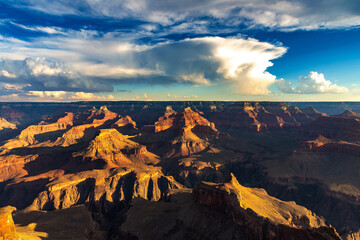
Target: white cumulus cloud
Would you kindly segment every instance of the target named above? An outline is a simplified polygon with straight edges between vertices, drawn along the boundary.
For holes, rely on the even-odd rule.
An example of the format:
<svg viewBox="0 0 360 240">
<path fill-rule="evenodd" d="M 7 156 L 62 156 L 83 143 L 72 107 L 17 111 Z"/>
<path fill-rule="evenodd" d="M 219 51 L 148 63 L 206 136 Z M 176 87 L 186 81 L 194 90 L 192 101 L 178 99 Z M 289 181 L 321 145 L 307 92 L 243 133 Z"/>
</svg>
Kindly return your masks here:
<svg viewBox="0 0 360 240">
<path fill-rule="evenodd" d="M 3 70 L 1 70 L 0 75 L 1 76 L 8 78 L 16 78 L 16 75 L 8 72 L 9 71 Z"/>
<path fill-rule="evenodd" d="M 346 87 L 340 86 L 331 82 L 331 81 L 325 79 L 324 74 L 312 71 L 306 77 L 300 76 L 298 80 L 296 87 L 290 82 L 286 81 L 283 79 L 278 80 L 277 83 L 279 90 L 285 93 L 308 94 L 331 93 L 345 93 L 349 91 Z"/>
</svg>

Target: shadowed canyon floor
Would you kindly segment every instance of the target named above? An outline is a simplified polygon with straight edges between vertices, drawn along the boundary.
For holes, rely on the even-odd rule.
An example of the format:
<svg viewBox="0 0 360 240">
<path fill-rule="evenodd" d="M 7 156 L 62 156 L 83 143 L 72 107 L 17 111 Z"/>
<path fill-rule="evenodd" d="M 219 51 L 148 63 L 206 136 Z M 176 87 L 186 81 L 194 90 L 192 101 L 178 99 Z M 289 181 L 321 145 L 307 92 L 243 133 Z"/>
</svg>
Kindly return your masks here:
<svg viewBox="0 0 360 240">
<path fill-rule="evenodd" d="M 6 104 L 8 111 L 0 111 L 0 207 L 5 207 L 1 212 L 0 221 L 9 222 L 8 226 L 0 228 L 0 239 L 86 239 L 317 239 L 360 240 L 360 114 L 349 110 L 334 115 L 323 113 L 310 106 L 304 107 L 272 102 L 174 102 L 170 103 L 158 102 L 113 102 L 100 107 L 87 103 L 59 104 L 60 109 L 48 108 L 47 104 L 22 106 Z M 34 108 L 38 108 L 37 113 L 26 119 Z"/>
</svg>

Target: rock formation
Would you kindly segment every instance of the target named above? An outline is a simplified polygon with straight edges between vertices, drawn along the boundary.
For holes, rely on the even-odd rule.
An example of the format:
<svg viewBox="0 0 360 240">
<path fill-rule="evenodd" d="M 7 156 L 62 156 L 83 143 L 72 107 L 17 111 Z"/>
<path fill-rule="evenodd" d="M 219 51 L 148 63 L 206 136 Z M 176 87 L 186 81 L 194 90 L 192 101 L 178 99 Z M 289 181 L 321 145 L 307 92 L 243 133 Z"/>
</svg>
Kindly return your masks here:
<svg viewBox="0 0 360 240">
<path fill-rule="evenodd" d="M 143 131 L 144 134 L 140 137 L 140 141 L 153 146 L 153 148 L 166 157 L 171 157 L 188 156 L 198 152 L 200 152 L 207 148 L 210 144 L 209 140 L 217 136 L 218 133 L 214 123 L 210 122 L 199 114 L 200 113 L 191 110 L 191 108 L 187 108 L 180 112 L 176 112 L 169 106 L 168 106 L 164 115 L 154 124 L 153 128 L 147 126 Z M 154 132 L 150 131 L 154 130 Z"/>
<path fill-rule="evenodd" d="M 182 128 L 187 127 L 191 129 L 195 127 L 196 126 L 203 126 L 208 127 L 213 130 L 217 131 L 214 124 L 210 122 L 199 114 L 198 112 L 192 111 L 190 107 L 186 108 L 182 111 L 180 112 L 176 112 L 169 106 L 167 106 L 164 116 L 160 117 L 158 121 L 155 124 L 155 132 L 160 132 L 171 128 L 173 130 L 181 130 Z"/>
<path fill-rule="evenodd" d="M 32 125 L 23 130 L 17 138 L 8 140 L 1 148 L 6 149 L 11 149 L 35 144 L 41 141 L 45 141 L 52 138 L 56 137 L 59 133 L 59 132 L 63 131 L 67 129 L 73 125 L 73 121 L 74 113 L 67 113 L 64 117 L 60 118 L 54 123 L 46 124 Z M 42 138 L 38 140 L 37 137 Z M 46 136 L 44 137 L 44 133 Z"/>
<path fill-rule="evenodd" d="M 263 189 L 255 189 L 242 187 L 233 176 L 232 181 L 225 184 L 201 183 L 196 186 L 191 195 L 191 190 L 183 189 L 171 191 L 166 200 L 154 203 L 147 203 L 139 199 L 134 199 L 132 206 L 128 211 L 126 221 L 118 229 L 140 239 L 224 239 L 279 239 L 320 240 L 341 239 L 334 229 L 326 225 L 323 220 L 305 208 L 297 205 L 293 202 L 285 202 L 269 196 Z M 148 218 L 140 218 L 144 214 Z"/>
<path fill-rule="evenodd" d="M 17 128 L 15 124 L 9 123 L 5 118 L 1 118 L 0 116 L 0 130 L 7 129 L 15 129 Z"/>
<path fill-rule="evenodd" d="M 348 141 L 358 141 L 360 134 L 360 119 L 343 117 L 335 116 L 330 116 L 326 117 L 324 116 L 317 119 L 310 124 L 304 127 L 305 131 L 316 135 L 320 134 L 328 138 L 334 138 L 343 140 Z"/>
<path fill-rule="evenodd" d="M 0 209 L 0 239 L 5 240 L 13 240 L 17 239 L 17 236 L 15 227 L 14 222 L 12 216 L 12 212 L 17 209 L 9 206 L 1 208 Z"/>
<path fill-rule="evenodd" d="M 345 110 L 342 114 L 336 115 L 335 116 L 346 118 L 359 119 L 360 119 L 360 113 L 357 113 L 349 110 Z"/>
<path fill-rule="evenodd" d="M 101 160 L 106 167 L 110 168 L 118 166 L 124 166 L 130 165 L 134 163 L 155 164 L 159 162 L 159 157 L 147 151 L 146 147 L 134 142 L 130 140 L 125 136 L 120 133 L 115 129 L 101 129 L 98 134 L 89 144 L 87 148 L 79 152 L 73 154 L 74 158 L 81 157 L 85 161 L 90 161 Z"/>
<path fill-rule="evenodd" d="M 102 124 L 109 120 L 110 120 L 114 119 L 118 117 L 118 114 L 113 112 L 109 111 L 106 106 L 101 106 L 100 109 L 95 109 L 97 108 L 92 109 L 91 112 L 90 117 L 89 115 L 88 120 L 91 119 L 93 124 Z"/>
<path fill-rule="evenodd" d="M 304 113 L 307 114 L 307 115 L 315 120 L 316 119 L 319 117 L 323 116 L 327 116 L 327 114 L 320 112 L 313 107 L 311 105 L 310 107 L 302 109 L 300 110 Z"/>
<path fill-rule="evenodd" d="M 122 117 L 114 123 L 115 126 L 120 127 L 127 127 L 136 128 L 136 123 L 132 120 L 130 116 L 124 116 L 126 117 Z"/>
<path fill-rule="evenodd" d="M 103 170 L 81 172 L 76 175 L 72 174 L 61 176 L 50 183 L 46 186 L 46 190 L 39 193 L 32 203 L 30 209 L 36 209 L 45 210 L 62 209 L 81 204 L 94 205 L 105 205 L 110 203 L 114 204 L 118 204 L 122 201 L 128 201 L 136 197 L 140 197 L 149 200 L 156 201 L 163 197 L 171 189 L 177 189 L 182 187 L 171 177 L 164 176 L 159 168 L 148 166 L 138 167 L 134 168 L 119 168 L 111 171 Z"/>
<path fill-rule="evenodd" d="M 344 239 L 359 240 L 360 220 L 360 174 L 360 127 L 358 115 L 351 110 L 337 116 L 328 116 L 312 108 L 300 109 L 294 106 L 309 106 L 301 103 L 290 104 L 265 102 L 200 102 L 108 102 L 108 108 L 96 102 L 23 104 L 8 104 L 1 110 L 13 108 L 24 113 L 30 120 L 22 119 L 19 130 L 8 128 L 1 130 L 0 173 L 0 207 L 10 205 L 20 209 L 13 213 L 16 231 L 20 237 L 28 232 L 37 238 L 64 239 L 64 234 L 73 234 L 78 239 L 88 238 L 100 229 L 108 239 L 291 239 L 339 239 L 335 230 L 326 224 L 331 224 Z M 84 217 L 90 229 L 81 224 L 77 227 L 66 229 L 62 233 L 51 231 L 56 221 L 69 222 Z M 233 177 L 230 182 L 223 183 L 231 171 L 238 177 L 239 182 Z M 326 104 L 318 103 L 319 109 L 325 109 Z M 356 104 L 352 104 L 352 109 L 358 109 Z M 12 119 L 2 114 L 8 120 L 15 123 Z"/>
<path fill-rule="evenodd" d="M 311 122 L 313 118 L 300 110 L 300 109 L 294 106 L 290 106 L 283 103 L 267 102 L 238 102 L 226 107 L 223 111 L 212 114 L 212 120 L 220 127 L 226 131 L 240 129 L 252 129 L 258 131 L 266 129 L 279 128 L 290 126 L 299 126 Z"/>
</svg>

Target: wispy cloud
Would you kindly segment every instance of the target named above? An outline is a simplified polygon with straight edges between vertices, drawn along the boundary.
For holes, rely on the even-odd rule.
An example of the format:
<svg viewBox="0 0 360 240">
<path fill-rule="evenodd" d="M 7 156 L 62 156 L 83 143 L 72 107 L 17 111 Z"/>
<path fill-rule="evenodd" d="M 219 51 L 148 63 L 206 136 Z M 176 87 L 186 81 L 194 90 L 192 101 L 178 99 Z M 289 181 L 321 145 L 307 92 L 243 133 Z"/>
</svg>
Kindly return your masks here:
<svg viewBox="0 0 360 240">
<path fill-rule="evenodd" d="M 231 25 L 231 23 L 243 23 L 253 27 L 258 26 L 266 27 L 283 30 L 332 28 L 358 26 L 360 22 L 358 1 L 354 0 L 319 0 L 315 1 L 305 0 L 277 0 L 273 1 L 259 0 L 224 0 L 220 1 L 214 0 L 205 1 L 199 0 L 172 1 L 164 0 L 144 0 L 134 1 L 130 0 L 118 1 L 105 0 L 101 1 L 94 1 L 90 0 L 80 1 L 65 1 L 32 0 L 28 1 L 17 1 L 16 5 L 19 7 L 39 10 L 50 14 L 59 15 L 65 14 L 102 17 L 109 17 L 121 19 L 130 18 L 157 23 L 164 25 L 169 25 L 180 22 L 185 22 L 190 23 L 195 19 L 200 19 L 206 17 L 210 17 L 227 25 Z M 193 25 L 181 26 L 190 29 Z"/>
</svg>

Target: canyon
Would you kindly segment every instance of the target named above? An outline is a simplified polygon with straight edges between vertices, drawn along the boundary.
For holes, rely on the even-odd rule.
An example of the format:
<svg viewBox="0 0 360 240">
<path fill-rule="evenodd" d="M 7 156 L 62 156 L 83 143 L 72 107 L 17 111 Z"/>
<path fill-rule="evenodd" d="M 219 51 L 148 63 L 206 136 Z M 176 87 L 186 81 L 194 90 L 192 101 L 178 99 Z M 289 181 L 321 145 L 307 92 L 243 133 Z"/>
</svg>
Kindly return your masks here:
<svg viewBox="0 0 360 240">
<path fill-rule="evenodd" d="M 314 106 L 299 105 L 275 102 L 79 102 L 75 103 L 43 103 L 21 104 L 3 103 L 0 119 L 0 221 L 8 223 L 0 225 L 0 239 L 71 239 L 73 235 L 78 239 L 300 239 L 360 239 L 360 113 L 346 109 L 342 113 L 322 112 Z M 58 224 L 63 231 L 56 230 Z"/>
</svg>

